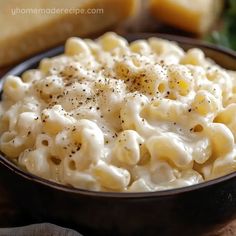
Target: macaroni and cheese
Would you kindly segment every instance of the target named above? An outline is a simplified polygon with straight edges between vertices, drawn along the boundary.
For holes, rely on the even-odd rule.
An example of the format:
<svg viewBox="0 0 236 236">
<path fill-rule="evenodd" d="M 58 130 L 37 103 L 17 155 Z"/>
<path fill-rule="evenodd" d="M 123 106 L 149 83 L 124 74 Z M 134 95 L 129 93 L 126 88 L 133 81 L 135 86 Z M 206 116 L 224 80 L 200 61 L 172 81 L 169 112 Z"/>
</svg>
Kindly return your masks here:
<svg viewBox="0 0 236 236">
<path fill-rule="evenodd" d="M 65 54 L 41 61 L 38 69 L 26 71 L 22 76 L 8 76 L 5 81 L 0 109 L 0 151 L 24 169 L 38 176 L 70 186 L 98 191 L 109 191 L 132 192 L 163 190 L 191 185 L 227 174 L 236 170 L 236 147 L 235 143 L 236 131 L 236 73 L 222 68 L 206 57 L 200 49 L 194 48 L 184 52 L 176 43 L 157 38 L 135 41 L 129 44 L 125 39 L 113 33 L 107 33 L 95 41 L 87 39 L 71 38 L 65 43 Z"/>
</svg>

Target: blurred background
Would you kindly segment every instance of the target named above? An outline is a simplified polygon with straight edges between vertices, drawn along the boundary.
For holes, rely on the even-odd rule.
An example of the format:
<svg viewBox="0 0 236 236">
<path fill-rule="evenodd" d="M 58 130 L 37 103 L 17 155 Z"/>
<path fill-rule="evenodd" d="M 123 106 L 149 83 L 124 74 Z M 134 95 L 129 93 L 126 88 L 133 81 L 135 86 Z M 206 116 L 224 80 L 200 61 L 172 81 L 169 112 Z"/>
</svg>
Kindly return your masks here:
<svg viewBox="0 0 236 236">
<path fill-rule="evenodd" d="M 0 71 L 2 73 L 11 66 L 35 54 L 64 43 L 67 38 L 72 36 L 89 37 L 96 37 L 109 30 L 118 32 L 119 34 L 136 33 L 140 32 L 165 33 L 178 35 L 200 39 L 236 50 L 236 0 L 70 0 L 66 1 L 62 0 L 0 0 Z"/>
</svg>

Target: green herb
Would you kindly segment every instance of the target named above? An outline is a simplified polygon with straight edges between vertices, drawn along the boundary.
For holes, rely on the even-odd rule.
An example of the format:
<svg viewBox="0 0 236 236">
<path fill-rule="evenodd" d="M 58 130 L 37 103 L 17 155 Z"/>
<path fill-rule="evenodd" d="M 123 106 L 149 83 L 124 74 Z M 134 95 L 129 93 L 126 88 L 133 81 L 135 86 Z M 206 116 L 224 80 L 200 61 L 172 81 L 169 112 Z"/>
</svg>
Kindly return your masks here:
<svg viewBox="0 0 236 236">
<path fill-rule="evenodd" d="M 213 31 L 210 36 L 207 37 L 207 40 L 218 45 L 226 46 L 227 47 L 236 50 L 236 0 L 229 0 L 229 7 L 226 12 L 224 16 L 224 24 L 222 29 L 218 31 Z"/>
</svg>

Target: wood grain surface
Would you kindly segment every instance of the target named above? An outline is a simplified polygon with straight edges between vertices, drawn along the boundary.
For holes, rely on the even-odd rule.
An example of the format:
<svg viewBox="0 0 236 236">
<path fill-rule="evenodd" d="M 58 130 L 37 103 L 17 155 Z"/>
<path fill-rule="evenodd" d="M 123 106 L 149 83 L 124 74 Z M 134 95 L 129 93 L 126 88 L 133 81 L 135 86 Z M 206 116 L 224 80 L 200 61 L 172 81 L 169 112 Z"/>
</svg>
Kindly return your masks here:
<svg viewBox="0 0 236 236">
<path fill-rule="evenodd" d="M 217 232 L 212 232 L 212 233 L 205 235 L 208 236 L 236 236 L 236 219 L 235 219 L 223 228 Z"/>
</svg>

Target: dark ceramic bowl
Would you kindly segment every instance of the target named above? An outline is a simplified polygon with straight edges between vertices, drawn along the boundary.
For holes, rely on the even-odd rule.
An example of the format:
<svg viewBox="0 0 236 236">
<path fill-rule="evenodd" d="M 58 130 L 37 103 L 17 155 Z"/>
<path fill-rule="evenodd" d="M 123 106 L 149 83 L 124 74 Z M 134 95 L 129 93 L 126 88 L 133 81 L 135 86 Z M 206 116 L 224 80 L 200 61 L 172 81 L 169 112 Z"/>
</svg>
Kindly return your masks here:
<svg viewBox="0 0 236 236">
<path fill-rule="evenodd" d="M 30 174 L 26 173 L 2 156 L 0 156 L 0 226 L 19 225 L 40 222 L 50 222 L 76 229 L 84 235 L 125 235 L 129 236 L 134 235 L 202 235 L 218 229 L 236 217 L 236 173 L 229 174 L 220 178 L 189 187 L 157 192 L 135 193 L 113 193 L 88 191 L 60 185 Z M 165 35 L 149 34 L 128 35 L 127 37 L 130 41 L 141 38 L 147 38 L 151 36 L 156 36 L 177 41 L 181 47 L 185 49 L 196 47 L 200 48 L 204 51 L 206 55 L 213 59 L 219 64 L 228 69 L 236 70 L 236 55 L 231 51 L 199 42 L 195 40 Z M 19 65 L 8 73 L 18 75 L 28 69 L 37 67 L 38 63 L 42 58 L 55 56 L 63 52 L 63 47 L 59 47 L 35 57 Z"/>
</svg>

